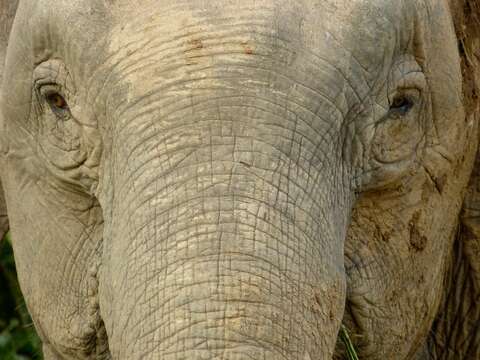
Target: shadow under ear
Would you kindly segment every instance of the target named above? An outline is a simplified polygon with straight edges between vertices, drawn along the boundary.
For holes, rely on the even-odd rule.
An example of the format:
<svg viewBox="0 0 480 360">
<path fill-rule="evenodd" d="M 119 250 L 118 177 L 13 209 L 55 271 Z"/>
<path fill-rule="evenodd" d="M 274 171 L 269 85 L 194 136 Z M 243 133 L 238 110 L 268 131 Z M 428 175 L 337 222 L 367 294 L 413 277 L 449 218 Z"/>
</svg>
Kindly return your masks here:
<svg viewBox="0 0 480 360">
<path fill-rule="evenodd" d="M 444 297 L 440 306 L 438 316 L 433 325 L 428 346 L 428 359 L 480 359 L 480 156 L 477 156 L 477 160 L 466 197 L 453 250 L 451 261 L 447 272 Z"/>
<path fill-rule="evenodd" d="M 465 197 L 448 269 L 445 280 L 445 292 L 435 321 L 432 327 L 428 342 L 426 359 L 480 359 L 480 151 L 477 150 L 477 157 Z M 462 67 L 464 100 L 467 120 L 480 121 L 480 2 L 476 0 L 450 0 L 450 4 L 457 34 Z M 480 139 L 480 134 L 474 134 L 477 144 Z"/>
<path fill-rule="evenodd" d="M 472 271 L 470 275 L 474 277 L 478 281 L 474 284 L 480 295 L 480 150 L 477 154 L 475 166 L 473 170 L 468 190 L 465 197 L 464 204 L 461 216 L 459 238 L 462 241 L 460 245 L 463 249 L 464 258 L 469 264 Z M 480 309 L 480 301 L 478 305 Z M 480 330 L 480 322 L 478 325 Z"/>
<path fill-rule="evenodd" d="M 7 214 L 5 199 L 4 198 L 3 190 L 1 187 L 1 183 L 0 186 L 0 241 L 4 238 L 9 229 L 8 219 Z"/>
</svg>

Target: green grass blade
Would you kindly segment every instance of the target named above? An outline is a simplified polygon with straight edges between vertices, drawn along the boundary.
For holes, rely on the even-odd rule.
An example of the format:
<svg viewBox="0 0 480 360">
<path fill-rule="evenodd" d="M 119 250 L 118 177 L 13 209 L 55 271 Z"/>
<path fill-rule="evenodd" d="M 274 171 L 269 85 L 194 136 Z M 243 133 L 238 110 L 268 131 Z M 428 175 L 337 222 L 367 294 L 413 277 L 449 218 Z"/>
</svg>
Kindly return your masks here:
<svg viewBox="0 0 480 360">
<path fill-rule="evenodd" d="M 340 338 L 344 345 L 346 350 L 347 360 L 359 360 L 354 347 L 346 329 L 342 324 L 340 331 Z"/>
</svg>

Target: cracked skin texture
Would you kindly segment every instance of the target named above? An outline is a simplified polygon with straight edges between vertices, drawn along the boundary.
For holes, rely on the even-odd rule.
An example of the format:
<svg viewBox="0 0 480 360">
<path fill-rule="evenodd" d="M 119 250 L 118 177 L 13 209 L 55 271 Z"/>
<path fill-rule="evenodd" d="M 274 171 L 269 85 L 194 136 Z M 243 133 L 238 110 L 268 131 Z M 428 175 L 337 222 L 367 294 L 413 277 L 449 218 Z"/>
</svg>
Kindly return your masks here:
<svg viewBox="0 0 480 360">
<path fill-rule="evenodd" d="M 1 157 L 0 236 L 11 226 L 21 287 L 44 346 L 45 359 L 340 359 L 343 350 L 335 344 L 341 322 L 348 327 L 361 359 L 480 359 L 480 213 L 478 142 L 479 98 L 480 6 L 476 0 L 334 1 L 152 1 L 101 0 L 22 1 L 7 0 L 0 3 Z"/>
</svg>

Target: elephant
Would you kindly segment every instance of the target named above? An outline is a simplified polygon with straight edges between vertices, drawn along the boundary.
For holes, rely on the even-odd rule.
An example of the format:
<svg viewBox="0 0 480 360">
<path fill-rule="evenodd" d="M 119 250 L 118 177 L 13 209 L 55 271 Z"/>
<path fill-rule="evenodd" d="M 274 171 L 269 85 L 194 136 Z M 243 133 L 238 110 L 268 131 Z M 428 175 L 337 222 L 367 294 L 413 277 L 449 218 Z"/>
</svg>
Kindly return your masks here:
<svg viewBox="0 0 480 360">
<path fill-rule="evenodd" d="M 480 47 L 480 6 L 477 0 L 41 0 L 1 0 L 0 5 L 0 176 L 3 192 L 0 198 L 1 235 L 10 228 L 20 284 L 47 360 L 72 359 L 169 359 L 290 360 L 340 359 L 344 356 L 338 333 L 346 328 L 361 359 L 480 359 L 480 156 L 476 156 L 479 141 Z"/>
</svg>

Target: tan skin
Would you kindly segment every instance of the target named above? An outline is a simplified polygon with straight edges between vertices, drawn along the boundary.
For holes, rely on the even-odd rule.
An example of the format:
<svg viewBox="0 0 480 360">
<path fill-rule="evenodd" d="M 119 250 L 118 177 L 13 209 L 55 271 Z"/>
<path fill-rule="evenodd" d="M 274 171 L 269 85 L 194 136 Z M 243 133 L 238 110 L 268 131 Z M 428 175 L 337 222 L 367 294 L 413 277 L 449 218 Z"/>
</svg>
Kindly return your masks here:
<svg viewBox="0 0 480 360">
<path fill-rule="evenodd" d="M 474 167 L 478 140 L 478 101 L 474 96 L 479 67 L 476 61 L 478 27 L 475 2 L 419 1 L 244 1 L 143 1 L 138 5 L 128 1 L 60 0 L 53 8 L 50 1 L 22 2 L 11 33 L 0 36 L 0 56 L 8 56 L 2 75 L 0 174 L 7 204 L 19 275 L 28 306 L 44 345 L 45 359 L 279 359 L 304 360 L 342 358 L 342 348 L 334 346 L 341 323 L 348 328 L 362 359 L 477 359 L 480 355 L 480 342 L 476 329 L 479 317 L 478 213 L 478 167 Z M 11 1 L 0 2 L 0 24 L 10 24 L 16 7 Z M 0 231 L 7 228 L 3 200 L 0 196 Z"/>
</svg>

